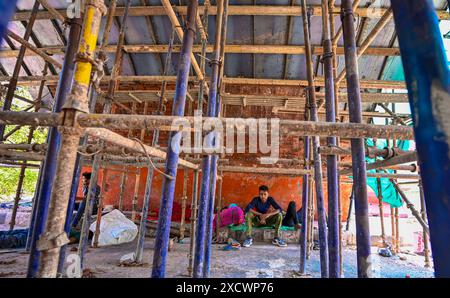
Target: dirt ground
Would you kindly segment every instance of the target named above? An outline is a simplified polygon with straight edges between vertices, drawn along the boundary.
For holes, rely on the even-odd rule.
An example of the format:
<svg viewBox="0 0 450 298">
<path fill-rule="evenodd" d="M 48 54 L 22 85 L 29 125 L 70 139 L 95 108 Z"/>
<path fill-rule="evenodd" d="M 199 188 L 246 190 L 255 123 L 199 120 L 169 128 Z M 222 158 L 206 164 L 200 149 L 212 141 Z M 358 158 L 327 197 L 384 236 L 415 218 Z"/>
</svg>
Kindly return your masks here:
<svg viewBox="0 0 450 298">
<path fill-rule="evenodd" d="M 276 247 L 270 244 L 261 244 L 255 243 L 251 248 L 242 248 L 238 251 L 222 251 L 223 245 L 213 245 L 211 268 L 211 277 L 237 278 L 264 277 L 300 277 L 296 274 L 299 264 L 299 256 L 300 250 L 298 245 L 290 245 L 284 248 Z M 145 264 L 140 267 L 129 267 L 119 266 L 119 260 L 123 255 L 133 252 L 135 248 L 135 242 L 114 246 L 89 249 L 85 260 L 85 268 L 91 269 L 92 277 L 103 278 L 145 278 L 150 276 L 153 251 L 154 239 L 147 239 L 145 246 L 144 259 Z M 377 254 L 377 247 L 372 249 L 373 277 L 398 278 L 405 278 L 407 274 L 412 278 L 422 278 L 433 277 L 433 269 L 424 268 L 424 258 L 416 255 L 402 254 L 388 258 L 382 257 Z M 25 277 L 28 258 L 28 254 L 21 252 L 12 252 L 0 251 L 0 277 Z M 187 277 L 187 273 L 189 246 L 189 239 L 184 243 L 174 243 L 174 249 L 168 254 L 166 277 Z M 343 253 L 344 259 L 344 277 L 353 278 L 357 276 L 356 265 L 356 250 L 346 247 Z M 320 277 L 319 251 L 313 251 L 307 263 L 307 269 L 308 277 Z M 70 246 L 66 255 L 77 254 L 70 249 L 77 246 Z"/>
</svg>

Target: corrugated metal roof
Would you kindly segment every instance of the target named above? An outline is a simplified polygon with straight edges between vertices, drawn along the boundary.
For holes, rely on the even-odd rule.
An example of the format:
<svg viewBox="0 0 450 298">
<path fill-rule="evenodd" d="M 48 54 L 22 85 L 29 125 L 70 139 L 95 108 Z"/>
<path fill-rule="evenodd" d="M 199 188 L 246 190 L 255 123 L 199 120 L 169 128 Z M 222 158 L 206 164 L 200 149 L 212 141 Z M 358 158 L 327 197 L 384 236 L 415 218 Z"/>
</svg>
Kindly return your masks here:
<svg viewBox="0 0 450 298">
<path fill-rule="evenodd" d="M 288 38 L 287 33 L 289 29 L 289 16 L 253 16 L 231 15 L 228 21 L 227 44 L 303 45 L 303 31 L 301 17 L 292 17 L 292 35 Z M 286 55 L 262 54 L 226 54 L 225 76 L 232 77 L 246 77 L 284 79 L 284 66 Z M 127 54 L 124 59 L 122 71 L 123 75 L 161 75 L 165 54 L 138 53 L 140 54 Z M 126 44 L 154 44 L 144 16 L 134 16 L 129 19 L 126 34 Z M 63 28 L 62 24 L 58 21 L 42 20 L 37 20 L 33 31 L 42 46 L 64 45 L 55 28 L 54 23 Z M 361 79 L 378 79 L 385 59 L 379 56 L 364 56 L 359 60 Z M 286 64 L 286 79 L 306 79 L 305 62 L 305 55 L 290 55 Z M 154 26 L 157 44 L 168 44 L 172 26 L 167 16 L 152 16 L 151 20 Z M 300 0 L 230 0 L 230 5 L 272 5 L 287 6 L 292 4 L 299 5 Z M 372 46 L 388 47 L 392 40 L 395 30 L 393 20 L 384 29 L 375 40 Z M 320 16 L 312 16 L 311 37 L 313 45 L 320 45 L 322 36 L 322 22 Z M 27 56 L 24 61 L 33 75 L 41 75 L 45 63 L 41 58 L 34 56 Z M 389 0 L 362 0 L 360 6 L 389 7 Z M 110 37 L 110 44 L 117 44 L 118 30 L 121 19 L 116 17 Z M 10 76 L 15 64 L 15 58 L 2 58 L 1 64 Z M 214 43 L 215 25 L 215 16 L 210 16 L 208 31 L 210 44 Z M 16 22 L 10 22 L 10 29 L 22 36 L 25 30 L 24 23 Z M 34 1 L 26 0 L 19 0 L 17 6 L 19 11 L 31 10 Z M 366 19 L 365 31 L 361 34 L 362 40 L 377 23 L 379 19 Z M 49 0 L 50 5 L 58 9 L 65 9 L 68 5 L 67 0 Z M 178 53 L 173 53 L 172 68 L 168 75 L 175 75 L 178 58 Z M 444 8 L 447 0 L 435 0 L 436 7 L 440 9 Z M 146 5 L 155 6 L 161 6 L 160 0 L 148 0 Z M 187 5 L 186 1 L 171 0 L 172 5 Z M 115 57 L 111 53 L 107 63 L 110 70 Z M 345 66 L 343 56 L 339 56 L 339 71 Z M 320 0 L 307 1 L 307 5 L 320 5 Z M 341 25 L 339 16 L 335 16 L 336 31 Z M 131 5 L 136 6 L 141 5 L 140 0 L 133 0 Z M 358 27 L 362 25 L 362 20 L 357 16 Z M 54 55 L 57 60 L 62 61 L 63 57 L 59 55 Z M 119 0 L 117 6 L 123 6 L 125 1 Z M 2 48 L 11 49 L 7 44 L 2 44 Z M 15 46 L 19 47 L 18 42 L 12 41 Z M 195 42 L 200 45 L 200 37 Z M 21 75 L 26 75 L 22 69 Z M 210 68 L 206 67 L 209 75 Z M 215 0 L 210 3 L 216 5 Z M 339 0 L 335 4 L 341 5 Z M 176 37 L 176 44 L 180 42 Z M 338 45 L 343 45 L 341 40 Z M 317 74 L 321 75 L 321 69 Z M 107 6 L 110 1 L 106 0 Z M 201 0 L 200 5 L 205 3 Z M 102 31 L 104 26 L 103 20 Z"/>
</svg>

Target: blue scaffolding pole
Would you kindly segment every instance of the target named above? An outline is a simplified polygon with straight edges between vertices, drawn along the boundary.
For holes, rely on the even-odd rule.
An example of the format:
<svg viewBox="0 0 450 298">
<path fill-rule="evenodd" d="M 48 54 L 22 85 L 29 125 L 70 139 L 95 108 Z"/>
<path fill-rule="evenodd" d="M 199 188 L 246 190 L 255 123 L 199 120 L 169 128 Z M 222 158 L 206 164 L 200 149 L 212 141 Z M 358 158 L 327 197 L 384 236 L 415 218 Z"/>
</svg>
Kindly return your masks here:
<svg viewBox="0 0 450 298">
<path fill-rule="evenodd" d="M 450 173 L 450 126 L 449 122 L 450 116 L 450 75 L 441 32 L 433 1 L 429 0 L 406 1 L 398 0 L 391 0 L 393 10 L 408 91 L 411 110 L 414 122 L 415 139 L 419 158 L 420 172 L 423 184 L 430 230 L 430 236 L 435 272 L 436 277 L 450 277 L 450 185 L 449 181 Z"/>
<path fill-rule="evenodd" d="M 212 224 L 214 213 L 214 204 L 215 188 L 217 169 L 217 156 L 212 157 L 208 154 L 203 158 L 202 175 L 202 180 L 199 205 L 198 213 L 198 217 L 193 273 L 193 278 L 207 277 L 209 273 L 212 233 Z M 219 110 L 217 97 L 219 77 L 221 31 L 223 12 L 223 0 L 218 0 L 217 4 L 218 10 L 216 22 L 214 53 L 214 60 L 211 60 L 212 68 L 208 102 L 208 117 L 217 117 Z M 208 149 L 214 148 L 215 132 L 213 131 L 206 134 L 205 144 Z"/>
<path fill-rule="evenodd" d="M 0 40 L 3 38 L 7 29 L 9 20 L 11 19 L 16 9 L 16 0 L 0 0 L 0 10 L 2 13 L 2 18 L 0 18 Z"/>
<path fill-rule="evenodd" d="M 165 173 L 171 177 L 164 177 L 158 222 L 155 240 L 152 274 L 152 278 L 161 278 L 165 277 L 165 268 L 169 242 L 171 219 L 179 155 L 182 132 L 171 132 L 169 137 L 168 144 L 166 166 Z M 188 4 L 186 24 L 181 50 L 180 52 L 175 94 L 174 98 L 172 116 L 184 116 L 186 98 L 187 92 L 189 72 L 191 64 L 190 58 L 196 30 L 196 21 L 198 2 L 197 0 L 189 0 Z"/>
<path fill-rule="evenodd" d="M 57 157 L 61 140 L 61 136 L 56 127 L 49 128 L 48 147 L 43 169 L 42 183 L 40 187 L 38 196 L 36 196 L 35 207 L 35 221 L 32 220 L 32 231 L 30 231 L 31 239 L 29 260 L 28 264 L 27 277 L 37 277 L 40 253 L 37 249 L 37 241 L 41 235 L 45 226 L 50 200 L 51 192 L 56 171 Z M 81 34 L 82 22 L 80 19 L 70 19 L 70 32 L 67 49 L 56 94 L 56 98 L 54 112 L 60 112 L 64 104 L 72 86 L 72 80 L 75 68 L 75 56 L 77 52 Z"/>
</svg>

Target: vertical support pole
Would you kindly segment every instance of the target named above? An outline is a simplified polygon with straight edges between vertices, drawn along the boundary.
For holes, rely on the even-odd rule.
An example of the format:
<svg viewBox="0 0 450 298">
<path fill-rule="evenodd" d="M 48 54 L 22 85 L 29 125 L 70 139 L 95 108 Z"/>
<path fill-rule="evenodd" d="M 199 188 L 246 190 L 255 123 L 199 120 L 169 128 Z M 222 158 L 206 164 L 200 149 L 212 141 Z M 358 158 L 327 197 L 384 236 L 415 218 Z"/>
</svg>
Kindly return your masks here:
<svg viewBox="0 0 450 298">
<path fill-rule="evenodd" d="M 145 192 L 141 217 L 139 229 L 135 260 L 137 263 L 141 263 L 143 258 L 143 254 L 145 241 L 145 235 L 148 213 L 152 188 L 152 184 L 154 175 L 154 170 L 151 164 L 148 168 L 146 183 Z"/>
<path fill-rule="evenodd" d="M 179 155 L 178 155 L 181 140 L 182 132 L 171 132 L 169 137 L 168 144 L 166 166 L 166 174 L 173 178 L 164 177 L 158 222 L 155 240 L 154 256 L 153 260 L 152 277 L 157 278 L 163 278 L 165 274 L 166 260 L 169 241 L 174 192 Z M 179 62 L 176 87 L 172 113 L 173 116 L 183 116 L 184 114 L 189 72 L 191 63 L 190 59 L 195 33 L 195 29 L 198 1 L 196 0 L 189 0 L 188 4 L 186 25 L 184 34 L 182 46 L 179 57 Z"/>
<path fill-rule="evenodd" d="M 38 176 L 34 196 L 33 195 L 32 207 L 31 218 L 30 222 L 29 229 L 27 236 L 27 240 L 26 244 L 25 251 L 29 253 L 31 249 L 31 245 L 33 236 L 34 227 L 36 220 L 37 207 L 38 195 L 39 195 L 42 184 L 43 172 L 44 163 L 42 161 L 41 163 Z"/>
<path fill-rule="evenodd" d="M 349 206 L 347 218 L 346 223 L 346 231 L 349 231 L 351 218 L 353 204 L 354 202 L 354 189 L 352 185 L 352 189 L 351 194 L 349 200 Z"/>
<path fill-rule="evenodd" d="M 19 174 L 19 179 L 16 191 L 10 224 L 10 231 L 14 230 L 15 222 L 18 208 L 22 193 L 23 186 L 24 180 L 26 173 L 26 161 L 24 161 Z M 35 105 L 34 106 L 35 112 L 38 112 L 40 108 L 44 87 L 45 89 L 45 79 L 41 81 L 41 82 L 37 97 L 35 101 Z M 36 127 L 30 127 L 28 136 L 27 140 L 27 144 L 31 144 L 33 140 L 34 134 Z M 48 64 L 46 62 L 42 73 L 43 73 L 44 78 L 47 73 L 48 68 Z M 35 192 L 38 192 L 38 186 L 35 190 Z"/>
<path fill-rule="evenodd" d="M 74 80 L 71 91 L 67 101 L 63 107 L 64 111 L 63 124 L 61 128 L 61 147 L 58 155 L 55 175 L 44 233 L 40 237 L 37 244 L 37 248 L 41 253 L 38 273 L 38 277 L 56 277 L 60 252 L 60 247 L 68 243 L 68 239 L 64 229 L 67 212 L 67 204 L 70 194 L 70 186 L 72 181 L 78 146 L 83 130 L 77 125 L 76 118 L 77 114 L 89 112 L 88 107 L 88 90 L 90 82 L 92 68 L 92 64 L 81 58 L 87 56 L 93 57 L 96 49 L 97 40 L 100 28 L 100 22 L 107 9 L 101 0 L 88 0 L 86 3 L 85 15 L 82 38 L 74 75 Z"/>
<path fill-rule="evenodd" d="M 123 171 L 121 174 L 120 187 L 119 200 L 119 204 L 118 206 L 120 211 L 123 211 L 124 197 L 125 188 L 127 176 L 126 171 L 126 167 L 123 167 Z M 136 218 L 136 214 L 138 206 L 137 205 L 137 198 L 135 199 L 133 199 L 132 206 L 132 215 L 131 220 L 134 222 Z"/>
<path fill-rule="evenodd" d="M 309 174 L 303 175 L 302 202 L 302 222 L 300 238 L 300 267 L 299 274 L 305 274 L 306 272 L 307 246 L 308 245 L 307 236 L 309 228 L 309 215 L 308 217 L 309 209 Z M 305 170 L 309 170 L 310 168 L 309 162 L 310 158 L 310 137 L 306 136 L 304 139 L 304 150 Z"/>
<path fill-rule="evenodd" d="M 224 58 L 222 55 L 222 49 L 225 45 L 226 36 L 227 16 L 224 9 L 228 2 L 228 0 L 220 0 L 217 2 L 218 10 L 218 14 L 216 20 L 217 24 L 216 24 L 214 56 L 210 90 L 209 97 L 209 102 L 214 101 L 214 111 L 207 116 L 219 117 L 220 111 L 220 97 L 218 93 L 220 93 L 219 85 L 221 79 L 220 75 Z M 214 205 L 215 200 L 218 160 L 219 155 L 215 154 L 211 157 L 210 179 L 209 198 L 206 219 L 206 234 L 205 253 L 203 267 L 203 278 L 209 277 L 210 271 L 211 248 L 213 233 Z M 214 147 L 220 145 L 220 141 L 218 139 L 220 136 L 215 133 L 210 133 L 207 137 L 213 138 L 211 146 Z"/>
<path fill-rule="evenodd" d="M 195 249 L 195 254 L 193 270 L 193 277 L 198 278 L 204 276 L 205 251 L 209 248 L 204 247 L 210 245 L 209 237 L 212 237 L 211 231 L 211 216 L 213 216 L 210 211 L 213 206 L 214 202 L 211 202 L 211 192 L 210 188 L 211 184 L 211 172 L 213 176 L 217 169 L 212 169 L 213 162 L 211 155 L 206 155 L 203 157 L 202 168 L 202 182 L 201 186 L 199 207 L 198 214 L 197 235 Z M 214 56 L 210 87 L 209 89 L 208 110 L 208 117 L 213 117 L 216 115 L 217 105 L 216 98 L 217 100 L 218 82 L 219 78 L 220 40 L 223 12 L 223 0 L 218 0 L 218 11 L 216 19 L 216 37 L 214 48 Z M 213 148 L 214 136 L 214 132 L 211 132 L 206 135 L 205 143 L 208 148 Z"/>
<path fill-rule="evenodd" d="M 74 168 L 75 168 L 71 186 L 66 218 L 65 226 L 64 228 L 66 233 L 69 234 L 71 230 L 72 226 L 73 213 L 80 180 L 82 167 L 81 159 L 81 155 L 77 154 Z M 63 271 L 67 245 L 62 245 L 59 260 L 58 270 L 58 274 L 62 276 L 62 271 Z M 97 98 L 97 95 L 93 88 L 90 88 L 89 110 L 91 114 L 94 110 Z M 79 145 L 84 146 L 87 142 L 87 136 L 85 135 L 80 139 Z"/>
<path fill-rule="evenodd" d="M 220 175 L 218 178 L 219 179 L 218 196 L 217 211 L 216 230 L 216 236 L 219 241 L 220 221 L 221 223 L 220 214 L 222 207 L 222 196 L 223 178 L 223 173 L 221 170 Z"/>
<path fill-rule="evenodd" d="M 94 158 L 92 169 L 92 177 L 91 177 L 86 200 L 86 207 L 84 212 L 79 244 L 78 250 L 78 254 L 80 261 L 81 270 L 84 270 L 84 256 L 87 251 L 90 222 L 91 220 L 92 210 L 94 203 L 95 195 L 97 191 L 98 174 L 102 157 L 99 153 Z M 113 97 L 118 83 L 117 76 L 120 76 L 123 54 L 123 46 L 125 39 L 126 24 L 128 19 L 128 15 L 131 4 L 131 0 L 127 0 L 120 30 L 118 44 L 116 48 L 115 59 L 113 67 L 113 73 L 109 84 L 104 106 L 102 111 L 105 113 L 111 113 Z M 104 141 L 100 141 L 100 146 L 104 145 Z M 102 50 L 100 57 L 101 57 L 105 54 Z M 106 38 L 110 35 L 106 34 Z M 112 3 L 114 8 L 115 3 Z M 96 83 L 94 82 L 94 88 Z"/>
<path fill-rule="evenodd" d="M 400 243 L 401 245 L 400 238 L 399 221 L 399 210 L 398 208 L 394 208 L 395 221 L 396 231 L 396 239 L 395 244 L 396 242 L 395 253 L 397 253 L 397 255 L 400 251 Z"/>
<path fill-rule="evenodd" d="M 56 167 L 57 157 L 61 140 L 61 135 L 56 127 L 50 127 L 47 139 L 47 150 L 45 160 L 42 166 L 42 181 L 35 202 L 36 215 L 31 234 L 29 262 L 28 261 L 27 278 L 36 277 L 39 264 L 39 258 L 40 254 L 36 246 L 37 241 L 43 232 L 50 201 L 50 197 L 56 171 Z M 54 108 L 54 112 L 61 112 L 63 106 L 70 91 L 72 85 L 72 81 L 75 69 L 75 56 L 77 52 L 81 35 L 82 25 L 81 19 L 69 19 L 70 29 L 68 43 L 62 70 L 56 93 L 56 98 Z"/>
<path fill-rule="evenodd" d="M 419 158 L 420 172 L 424 189 L 430 232 L 430 237 L 435 273 L 436 278 L 450 277 L 450 203 L 450 184 L 447 179 L 450 175 L 450 127 L 448 121 L 450 114 L 448 107 L 448 103 L 450 99 L 450 77 L 447 59 L 436 13 L 433 1 L 429 0 L 420 1 L 420 6 L 416 2 L 392 0 L 391 4 L 393 11 L 399 42 L 414 124 L 415 138 Z"/>
<path fill-rule="evenodd" d="M 193 271 L 194 254 L 196 235 L 195 230 L 196 226 L 197 216 L 197 205 L 198 197 L 199 175 L 199 171 L 195 169 L 194 174 L 193 191 L 192 196 L 191 215 L 190 240 L 189 257 L 188 274 L 191 278 Z"/>
<path fill-rule="evenodd" d="M 188 174 L 188 169 L 186 168 L 184 169 L 183 186 L 182 206 L 181 222 L 180 225 L 180 240 L 184 239 L 185 231 L 185 220 L 186 214 L 187 198 L 187 194 Z"/>
<path fill-rule="evenodd" d="M 152 190 L 152 184 L 154 176 L 154 168 L 150 163 L 148 170 L 146 181 L 145 192 L 139 230 L 138 239 L 136 250 L 136 257 L 135 261 L 138 263 L 142 262 L 145 240 L 146 227 L 149 207 L 151 194 Z M 163 74 L 165 76 L 170 71 L 170 67 L 172 56 L 175 33 L 173 29 L 169 44 L 169 49 L 166 58 Z M 166 109 L 165 104 L 166 98 L 165 100 L 166 86 L 167 86 L 166 81 L 162 81 L 161 94 L 159 100 L 157 114 L 163 116 Z M 157 147 L 159 143 L 159 130 L 155 129 L 153 132 L 152 146 Z M 137 191 L 139 187 L 139 182 L 136 180 L 135 191 L 133 206 L 133 210 L 137 210 Z M 141 142 L 143 142 L 145 135 L 145 128 L 141 132 Z M 170 223 L 169 228 L 170 230 Z"/>
<path fill-rule="evenodd" d="M 313 193 L 314 179 L 312 175 L 308 178 L 308 200 L 309 204 L 308 209 L 308 238 L 307 255 L 307 259 L 309 259 L 312 249 L 313 251 L 314 241 L 314 216 L 315 212 L 314 207 L 314 195 Z M 310 152 L 312 147 L 313 146 L 310 146 Z"/>
<path fill-rule="evenodd" d="M 381 179 L 379 178 L 377 178 L 377 183 L 378 197 L 379 209 L 380 217 L 381 231 L 381 235 L 383 246 L 386 246 L 386 240 L 385 231 L 384 218 L 383 199 L 381 184 Z"/>
<path fill-rule="evenodd" d="M 429 237 L 424 227 L 423 232 L 424 252 L 425 262 L 424 266 L 427 268 L 431 267 L 430 266 L 430 258 L 429 251 L 430 253 L 429 246 Z M 420 200 L 421 204 L 421 216 L 424 222 L 427 222 L 425 199 L 422 183 L 423 182 L 419 181 Z"/>
<path fill-rule="evenodd" d="M 14 230 L 18 207 L 21 197 L 22 194 L 23 184 L 26 172 L 26 161 L 23 161 L 24 165 L 22 165 L 20 169 L 19 178 L 14 201 L 14 204 L 11 217 L 10 226 L 10 231 Z M 29 133 L 27 141 L 28 144 L 31 144 L 33 137 L 35 129 L 32 127 L 30 127 Z"/>
<path fill-rule="evenodd" d="M 358 277 L 363 278 L 371 277 L 371 249 L 368 213 L 367 184 L 366 177 L 366 169 L 364 143 L 364 139 L 352 139 L 351 141 L 355 203 L 355 210 L 357 253 Z M 351 0 L 343 0 L 341 3 L 341 15 L 343 27 L 345 59 L 347 87 L 349 106 L 350 122 L 355 123 L 362 123 L 362 116 L 360 87 L 356 45 L 353 8 Z"/>
<path fill-rule="evenodd" d="M 19 52 L 13 72 L 12 76 L 10 80 L 7 92 L 3 106 L 2 111 L 10 111 L 13 99 L 16 89 L 18 81 L 18 77 L 24 60 L 25 54 L 27 48 L 22 44 L 20 48 Z M 32 31 L 40 5 L 39 1 L 35 0 L 35 2 L 31 12 L 31 15 L 26 28 L 23 38 L 26 42 L 31 37 Z M 0 123 L 0 140 L 3 140 L 5 131 L 6 125 Z"/>
<path fill-rule="evenodd" d="M 199 172 L 197 169 L 194 173 L 194 183 L 192 203 L 191 228 L 191 233 L 189 258 L 188 273 L 190 277 L 194 277 L 194 263 L 196 247 L 196 240 L 198 236 L 195 232 L 198 230 L 197 223 L 199 216 L 198 210 L 199 210 L 198 202 L 199 200 Z M 200 82 L 199 92 L 197 102 L 197 111 L 194 116 L 203 116 L 203 106 L 205 87 L 205 80 L 204 75 L 203 78 Z M 202 40 L 202 54 L 200 66 L 201 68 L 202 74 L 206 74 L 205 73 L 206 60 L 205 60 L 208 41 L 205 36 Z M 202 21 L 205 32 L 207 32 L 208 28 L 208 10 L 211 3 L 207 0 L 204 4 L 205 9 Z M 200 149 L 202 146 L 202 137 L 201 132 L 195 132 L 195 148 Z M 197 159 L 201 155 L 196 155 Z"/>
<path fill-rule="evenodd" d="M 88 193 L 86 199 L 86 206 L 84 211 L 82 225 L 77 253 L 78 253 L 80 263 L 81 273 L 84 268 L 84 257 L 86 253 L 88 245 L 89 232 L 89 228 L 91 224 L 91 218 L 96 195 L 97 189 L 98 176 L 100 167 L 100 163 L 102 159 L 102 154 L 96 154 L 93 161 L 91 177 L 88 188 Z"/>
<path fill-rule="evenodd" d="M 0 11 L 2 11 L 3 16 L 0 20 L 0 39 L 2 39 L 7 29 L 9 21 L 10 21 L 16 9 L 16 0 L 0 0 Z"/>
<path fill-rule="evenodd" d="M 329 278 L 340 278 L 340 273 L 339 236 L 340 225 L 339 212 L 338 170 L 337 155 L 327 155 L 327 179 L 328 201 L 328 231 L 329 273 Z M 323 30 L 323 45 L 324 49 L 323 60 L 325 82 L 326 118 L 326 122 L 336 123 L 336 115 L 333 68 L 333 52 L 330 31 L 328 4 L 328 0 L 322 0 Z M 337 146 L 336 137 L 327 137 L 327 145 L 332 147 Z"/>
<path fill-rule="evenodd" d="M 323 180 L 321 156 L 319 153 L 320 141 L 319 137 L 315 136 L 312 139 L 313 146 L 314 168 L 315 184 L 317 205 L 319 228 L 320 261 L 322 278 L 329 278 L 328 244 L 327 226 L 322 180 Z M 302 12 L 304 36 L 306 52 L 306 65 L 308 80 L 309 101 L 311 118 L 312 121 L 318 121 L 316 97 L 315 94 L 315 90 L 312 54 L 310 40 L 309 23 L 307 17 L 306 1 L 302 0 Z"/>
<path fill-rule="evenodd" d="M 394 253 L 396 253 L 396 235 L 395 218 L 395 211 L 393 207 L 390 207 L 391 228 L 391 242 L 392 248 Z"/>
<path fill-rule="evenodd" d="M 96 221 L 96 228 L 94 234 L 93 243 L 93 247 L 96 248 L 98 247 L 98 241 L 100 233 L 101 220 L 103 211 L 103 204 L 106 194 L 107 181 L 108 173 L 108 169 L 104 168 L 102 178 L 101 191 L 98 205 L 98 209 Z"/>
</svg>

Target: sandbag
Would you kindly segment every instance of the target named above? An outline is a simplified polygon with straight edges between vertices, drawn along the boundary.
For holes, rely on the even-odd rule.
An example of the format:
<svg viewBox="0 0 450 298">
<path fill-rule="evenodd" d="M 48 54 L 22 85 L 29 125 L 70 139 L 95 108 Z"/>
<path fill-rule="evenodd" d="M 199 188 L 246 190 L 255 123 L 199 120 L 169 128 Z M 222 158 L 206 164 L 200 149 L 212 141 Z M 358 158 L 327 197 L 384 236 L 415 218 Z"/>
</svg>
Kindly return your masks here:
<svg viewBox="0 0 450 298">
<path fill-rule="evenodd" d="M 138 233 L 138 227 L 122 213 L 116 209 L 102 217 L 98 242 L 98 246 L 116 245 L 130 242 L 134 240 Z M 96 221 L 90 225 L 90 231 L 95 232 L 96 226 Z"/>
</svg>

